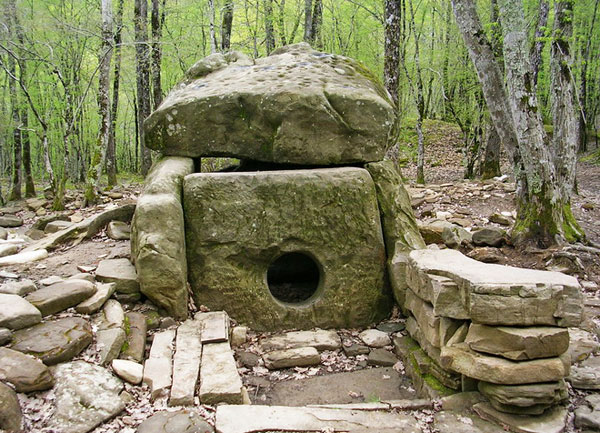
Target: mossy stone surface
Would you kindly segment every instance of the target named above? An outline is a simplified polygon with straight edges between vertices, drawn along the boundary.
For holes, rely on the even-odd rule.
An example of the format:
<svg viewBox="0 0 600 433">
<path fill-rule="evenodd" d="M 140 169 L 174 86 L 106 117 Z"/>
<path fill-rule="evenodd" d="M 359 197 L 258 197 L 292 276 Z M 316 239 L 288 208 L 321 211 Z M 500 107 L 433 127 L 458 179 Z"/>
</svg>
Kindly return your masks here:
<svg viewBox="0 0 600 433">
<path fill-rule="evenodd" d="M 391 293 L 386 285 L 385 270 L 386 256 L 374 185 L 368 171 L 358 168 L 333 168 L 328 169 L 236 173 L 190 174 L 184 179 L 184 198 L 189 279 L 197 305 L 205 305 L 214 310 L 225 310 L 232 318 L 257 330 L 300 328 L 362 327 L 382 319 L 391 311 Z M 315 294 L 305 301 L 291 304 L 276 300 L 267 287 L 267 271 L 272 262 L 285 253 L 302 252 L 316 261 L 320 271 L 320 280 Z"/>
</svg>

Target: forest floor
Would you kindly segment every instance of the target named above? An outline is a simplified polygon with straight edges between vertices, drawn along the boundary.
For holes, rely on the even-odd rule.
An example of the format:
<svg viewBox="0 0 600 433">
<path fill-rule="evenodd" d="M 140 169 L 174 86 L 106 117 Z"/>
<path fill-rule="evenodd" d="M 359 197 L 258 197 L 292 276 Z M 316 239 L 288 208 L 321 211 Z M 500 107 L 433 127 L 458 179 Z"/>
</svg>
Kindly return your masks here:
<svg viewBox="0 0 600 433">
<path fill-rule="evenodd" d="M 255 356 L 260 353 L 259 341 L 264 335 L 251 332 L 247 343 L 236 350 L 239 372 L 254 404 L 297 406 L 311 404 L 372 402 L 416 398 L 415 391 L 407 377 L 393 373 L 404 371 L 401 363 L 385 369 L 368 365 L 366 355 L 348 356 L 341 350 L 321 353 L 322 365 L 314 368 L 300 368 L 268 371 Z M 403 169 L 409 191 L 417 200 L 413 199 L 415 214 L 422 221 L 429 221 L 440 215 L 444 219 L 460 218 L 469 229 L 497 224 L 490 222 L 489 217 L 495 213 L 513 213 L 515 209 L 514 189 L 509 178 L 506 182 L 484 182 L 464 179 L 460 138 L 458 131 L 438 122 L 426 122 L 425 133 L 428 138 L 426 150 L 426 186 L 413 184 L 415 166 L 409 163 Z M 498 263 L 522 267 L 541 269 L 559 269 L 577 276 L 580 280 L 592 283 L 585 289 L 587 312 L 596 338 L 600 331 L 599 291 L 593 288 L 593 282 L 600 286 L 600 255 L 583 251 L 568 250 L 577 257 L 561 261 L 556 254 L 560 249 L 518 249 L 508 244 L 496 249 L 495 254 Z M 52 252 L 48 258 L 35 263 L 9 266 L 0 269 L 36 281 L 54 275 L 66 278 L 79 272 L 78 266 L 96 267 L 102 259 L 129 257 L 130 242 L 110 239 L 104 231 L 75 246 L 63 246 Z M 573 197 L 573 212 L 592 243 L 600 244 L 600 166 L 580 161 L 577 178 L 579 193 Z M 134 432 L 142 421 L 152 414 L 167 409 L 165 400 L 150 401 L 148 388 L 126 384 L 126 389 L 133 400 L 122 414 L 96 428 L 94 433 Z M 52 413 L 54 394 L 48 392 L 20 395 L 27 431 L 52 432 L 44 427 Z M 103 196 L 103 205 L 79 210 L 80 191 L 73 191 L 66 215 L 77 220 L 99 212 L 109 205 L 134 202 L 142 189 L 140 184 L 130 183 Z M 413 412 L 424 432 L 436 432 L 431 409 Z M 22 235 L 39 218 L 22 203 L 23 211 L 18 214 L 26 221 L 24 226 L 15 231 Z M 358 336 L 360 330 L 337 330 L 343 342 L 360 343 Z M 586 393 L 572 390 L 569 408 L 571 412 L 580 404 Z M 214 407 L 198 406 L 197 413 L 214 423 Z M 93 360 L 93 344 L 76 359 Z M 403 323 L 397 312 L 389 320 L 394 323 Z M 178 324 L 165 321 L 163 328 L 175 328 Z M 126 310 L 140 308 L 134 305 L 123 303 Z M 247 359 L 244 353 L 254 353 L 254 359 Z M 567 431 L 573 431 L 572 417 Z M 470 253 L 472 248 L 463 248 L 463 252 Z M 402 329 L 395 336 L 407 334 Z"/>
</svg>

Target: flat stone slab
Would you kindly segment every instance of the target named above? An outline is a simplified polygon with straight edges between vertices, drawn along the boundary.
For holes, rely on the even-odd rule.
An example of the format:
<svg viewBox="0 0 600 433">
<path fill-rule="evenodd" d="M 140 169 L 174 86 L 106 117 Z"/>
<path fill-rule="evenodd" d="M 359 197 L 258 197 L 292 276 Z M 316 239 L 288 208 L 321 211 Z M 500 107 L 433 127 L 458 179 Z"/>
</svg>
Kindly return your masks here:
<svg viewBox="0 0 600 433">
<path fill-rule="evenodd" d="M 26 298 L 30 303 L 40 310 L 43 316 L 45 316 L 59 312 L 76 305 L 93 296 L 96 292 L 96 288 L 94 284 L 84 280 L 67 280 L 40 289 L 26 296 Z"/>
<path fill-rule="evenodd" d="M 56 399 L 56 409 L 48 426 L 62 433 L 87 433 L 103 422 L 120 413 L 126 407 L 119 394 L 123 388 L 122 382 L 107 370 L 99 366 L 80 361 L 62 364 L 56 367 L 53 372 L 57 382 L 55 389 Z"/>
<path fill-rule="evenodd" d="M 322 53 L 311 49 L 308 44 L 301 43 L 280 48 L 272 52 L 270 56 L 253 60 L 240 53 L 214 54 L 202 59 L 189 69 L 184 80 L 170 92 L 160 105 L 144 123 L 147 146 L 164 154 L 190 157 L 209 156 L 228 156 L 259 161 L 315 165 L 333 165 L 382 160 L 394 121 L 394 112 L 387 92 L 361 64 L 347 57 Z M 201 125 L 211 125 L 210 132 Z"/>
<path fill-rule="evenodd" d="M 334 431 L 371 431 L 381 433 L 421 433 L 416 420 L 412 415 L 408 414 L 377 411 L 360 411 L 354 410 L 296 407 L 272 406 L 232 406 L 224 405 L 217 408 L 216 421 L 216 430 L 220 433 L 248 433 L 260 431 L 281 431 L 304 432 L 326 431 L 330 429 Z"/>
<path fill-rule="evenodd" d="M 508 427 L 511 431 L 519 433 L 561 433 L 565 430 L 567 421 L 567 409 L 561 406 L 557 406 L 547 410 L 544 414 L 535 416 L 507 414 L 496 410 L 488 403 L 482 402 L 473 406 L 473 410 L 481 417 L 486 420 Z"/>
<path fill-rule="evenodd" d="M 18 351 L 32 355 L 38 358 L 47 365 L 52 365 L 69 361 L 76 356 L 92 342 L 92 332 L 91 327 L 88 321 L 82 318 L 76 317 L 68 317 L 45 322 L 25 329 L 14 332 L 11 348 Z"/>
<path fill-rule="evenodd" d="M 169 405 L 173 406 L 194 405 L 194 396 L 199 373 L 203 346 L 200 340 L 202 329 L 202 322 L 195 320 L 187 320 L 177 328 L 176 345 L 176 350 L 173 359 L 173 377 L 171 391 L 169 401 Z"/>
<path fill-rule="evenodd" d="M 556 382 L 531 384 L 523 385 L 500 385 L 479 381 L 478 388 L 481 393 L 489 399 L 493 407 L 502 412 L 542 414 L 544 410 L 565 400 L 568 398 L 568 392 L 564 380 Z"/>
<path fill-rule="evenodd" d="M 114 359 L 111 364 L 113 370 L 117 376 L 126 381 L 132 384 L 137 385 L 141 383 L 143 378 L 143 365 L 129 360 L 118 359 Z"/>
<path fill-rule="evenodd" d="M 0 293 L 7 294 L 12 294 L 22 296 L 26 295 L 38 289 L 37 288 L 34 282 L 28 279 L 23 279 L 19 281 L 10 281 L 6 282 L 0 286 Z"/>
<path fill-rule="evenodd" d="M 21 431 L 22 423 L 22 413 L 17 395 L 13 389 L 1 382 L 0 383 L 0 430 L 11 432 L 14 431 Z"/>
<path fill-rule="evenodd" d="M 151 392 L 151 397 L 154 399 L 167 392 L 171 386 L 172 370 L 172 347 L 175 334 L 175 330 L 167 330 L 155 334 L 149 356 L 144 365 L 143 382 L 149 385 Z"/>
<path fill-rule="evenodd" d="M 567 351 L 569 344 L 569 333 L 567 329 L 555 327 L 498 327 L 476 324 L 471 324 L 465 341 L 472 350 L 493 354 L 513 360 L 528 360 L 541 358 L 556 357 Z"/>
<path fill-rule="evenodd" d="M 581 322 L 583 307 L 583 300 L 580 286 L 576 278 L 561 273 L 526 269 L 483 263 L 473 260 L 454 250 L 433 250 L 425 249 L 410 252 L 408 272 L 417 274 L 412 280 L 419 280 L 432 273 L 450 278 L 458 285 L 468 313 L 473 322 L 491 325 L 505 325 L 530 326 L 534 325 L 575 326 Z"/>
<path fill-rule="evenodd" d="M 584 360 L 591 354 L 596 352 L 600 349 L 600 345 L 593 333 L 577 328 L 569 328 L 569 347 L 568 349 L 572 364 Z"/>
<path fill-rule="evenodd" d="M 116 284 L 112 283 L 97 283 L 96 286 L 96 293 L 89 298 L 77 305 L 75 308 L 76 311 L 81 314 L 92 314 L 98 311 L 111 296 L 115 292 Z"/>
<path fill-rule="evenodd" d="M 569 372 L 570 362 L 566 357 L 558 357 L 517 362 L 498 357 L 484 355 L 470 350 L 463 342 L 462 343 L 451 347 L 447 346 L 441 349 L 441 358 L 442 366 L 469 377 L 493 383 L 511 385 L 558 381 L 567 376 Z"/>
<path fill-rule="evenodd" d="M 0 217 L 0 226 L 3 227 L 18 227 L 23 225 L 23 221 L 21 218 L 11 215 L 3 215 L 1 216 Z"/>
<path fill-rule="evenodd" d="M 24 392 L 41 391 L 51 388 L 54 384 L 54 379 L 47 366 L 37 359 L 17 351 L 2 347 L 0 347 L 0 380 L 7 382 L 13 385 L 17 392 Z"/>
<path fill-rule="evenodd" d="M 74 225 L 75 224 L 70 221 L 55 220 L 47 223 L 44 229 L 45 234 L 46 233 L 55 233 L 68 228 Z"/>
<path fill-rule="evenodd" d="M 391 340 L 387 333 L 376 329 L 369 329 L 360 333 L 359 337 L 367 346 L 372 347 L 380 348 L 391 344 Z"/>
<path fill-rule="evenodd" d="M 0 294 L 0 327 L 4 327 L 12 329 L 19 329 L 31 326 L 40 322 L 42 318 L 42 315 L 39 310 L 26 300 L 17 295 L 9 294 Z"/>
<path fill-rule="evenodd" d="M 319 351 L 328 350 L 336 350 L 340 348 L 342 344 L 339 335 L 334 330 L 317 330 L 315 331 L 296 331 L 279 334 L 274 335 L 270 337 L 264 338 L 259 342 L 261 350 L 266 351 L 292 349 L 302 347 L 313 347 Z"/>
<path fill-rule="evenodd" d="M 122 306 L 120 302 L 114 299 L 109 299 L 105 304 L 103 308 L 102 314 L 98 325 L 99 330 L 122 328 L 124 327 L 125 317 L 125 313 Z"/>
<path fill-rule="evenodd" d="M 140 424 L 137 429 L 137 433 L 213 433 L 215 429 L 196 413 L 188 410 L 181 410 L 172 412 L 163 411 L 155 413 Z"/>
<path fill-rule="evenodd" d="M 571 371 L 569 376 L 567 379 L 575 389 L 581 389 L 600 390 L 600 357 L 590 357 L 579 364 L 571 367 Z"/>
<path fill-rule="evenodd" d="M 211 343 L 203 346 L 202 358 L 200 376 L 200 386 L 199 397 L 202 404 L 214 405 L 219 403 L 238 404 L 242 404 L 242 382 L 237 370 L 236 364 L 229 343 Z"/>
<path fill-rule="evenodd" d="M 201 334 L 201 340 L 203 344 L 222 342 L 227 342 L 229 339 L 229 318 L 226 312 L 222 311 L 215 312 L 197 313 L 194 318 L 200 322 L 202 331 Z"/>
<path fill-rule="evenodd" d="M 111 221 L 107 226 L 106 233 L 108 237 L 114 240 L 129 240 L 131 233 L 131 227 L 127 223 L 120 221 Z"/>
<path fill-rule="evenodd" d="M 44 259 L 48 257 L 48 251 L 45 249 L 39 249 L 31 251 L 23 251 L 17 254 L 12 255 L 3 257 L 0 258 L 0 266 L 4 266 L 21 264 L 25 264 Z"/>
<path fill-rule="evenodd" d="M 140 289 L 135 268 L 127 258 L 120 258 L 118 259 L 109 259 L 100 261 L 96 270 L 96 280 L 102 282 L 116 284 L 116 292 L 129 294 L 139 292 Z"/>
<path fill-rule="evenodd" d="M 100 330 L 96 332 L 96 349 L 98 353 L 99 363 L 103 365 L 108 364 L 117 358 L 126 340 L 126 334 L 124 329 L 120 328 L 113 328 L 111 329 Z"/>
<path fill-rule="evenodd" d="M 301 367 L 321 364 L 321 359 L 319 353 L 314 347 L 304 347 L 300 348 L 272 351 L 262 356 L 266 367 L 271 370 L 276 369 L 295 367 Z"/>
<path fill-rule="evenodd" d="M 126 315 L 129 325 L 129 331 L 126 342 L 127 342 L 126 347 L 119 356 L 124 359 L 130 359 L 140 363 L 144 360 L 145 353 L 147 330 L 147 325 L 146 318 L 143 314 L 135 312 L 128 312 Z"/>
<path fill-rule="evenodd" d="M 0 257 L 3 257 L 15 254 L 17 253 L 19 249 L 18 245 L 12 244 L 0 244 Z"/>
<path fill-rule="evenodd" d="M 398 362 L 398 358 L 391 352 L 384 349 L 374 349 L 370 351 L 367 361 L 368 365 L 385 366 L 393 366 Z"/>
<path fill-rule="evenodd" d="M 506 431 L 501 427 L 499 425 L 488 422 L 476 416 L 466 413 L 450 411 L 443 411 L 435 414 L 433 427 L 438 431 L 444 433 L 505 433 Z"/>
</svg>

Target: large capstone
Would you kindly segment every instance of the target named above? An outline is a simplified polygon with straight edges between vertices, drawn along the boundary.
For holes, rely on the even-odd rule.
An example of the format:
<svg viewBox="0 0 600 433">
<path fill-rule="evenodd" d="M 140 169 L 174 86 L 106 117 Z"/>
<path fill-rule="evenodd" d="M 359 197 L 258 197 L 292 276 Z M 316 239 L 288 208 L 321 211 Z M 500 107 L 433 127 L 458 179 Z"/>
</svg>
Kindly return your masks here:
<svg viewBox="0 0 600 433">
<path fill-rule="evenodd" d="M 313 50 L 305 42 L 277 49 L 268 57 L 253 60 L 240 53 L 213 54 L 201 60 L 189 69 L 184 80 L 172 90 L 159 107 L 144 123 L 146 145 L 167 155 L 194 157 L 207 156 L 229 156 L 258 161 L 312 165 L 338 165 L 382 160 L 394 126 L 394 110 L 388 93 L 371 72 L 355 60 Z"/>
<path fill-rule="evenodd" d="M 184 200 L 189 278 L 196 304 L 224 310 L 234 319 L 260 330 L 321 327 L 362 327 L 385 317 L 391 309 L 391 295 L 385 281 L 386 256 L 374 183 L 365 169 L 348 168 L 205 174 L 199 173 L 186 176 L 184 183 Z"/>
</svg>

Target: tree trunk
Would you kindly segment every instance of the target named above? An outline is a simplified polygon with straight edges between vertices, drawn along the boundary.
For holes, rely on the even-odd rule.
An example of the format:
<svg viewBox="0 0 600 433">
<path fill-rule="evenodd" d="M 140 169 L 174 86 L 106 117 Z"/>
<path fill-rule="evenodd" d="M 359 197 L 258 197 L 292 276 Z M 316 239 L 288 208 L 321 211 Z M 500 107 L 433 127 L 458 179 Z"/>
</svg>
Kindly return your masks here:
<svg viewBox="0 0 600 433">
<path fill-rule="evenodd" d="M 226 52 L 230 50 L 231 37 L 233 18 L 233 9 L 234 7 L 233 0 L 226 0 L 225 4 L 223 8 L 223 16 L 221 30 L 221 51 Z"/>
<path fill-rule="evenodd" d="M 547 25 L 549 10 L 549 4 L 547 0 L 540 0 L 539 5 L 539 10 L 533 44 L 531 54 L 532 82 L 537 87 L 538 80 L 538 76 L 542 63 L 542 52 L 545 44 L 544 31 Z"/>
<path fill-rule="evenodd" d="M 147 26 L 147 0 L 134 0 L 134 17 L 136 49 L 136 67 L 137 101 L 138 112 L 137 121 L 137 129 L 140 139 L 141 173 L 145 176 L 148 172 L 152 163 L 150 150 L 146 147 L 144 142 L 143 123 L 150 113 L 149 62 L 148 37 Z"/>
<path fill-rule="evenodd" d="M 385 12 L 384 21 L 385 25 L 384 36 L 384 78 L 385 86 L 390 94 L 398 112 L 399 108 L 398 90 L 399 86 L 399 68 L 401 39 L 400 18 L 400 0 L 385 0 Z"/>
<path fill-rule="evenodd" d="M 215 11 L 214 0 L 208 0 L 209 10 L 209 28 L 210 38 L 211 54 L 217 53 L 217 48 L 218 44 L 216 40 L 215 27 Z"/>
<path fill-rule="evenodd" d="M 600 1 L 596 0 L 594 4 L 594 8 L 591 23 L 586 35 L 584 46 L 581 55 L 580 64 L 579 97 L 579 119 L 578 123 L 579 133 L 579 152 L 587 152 L 587 137 L 588 123 L 586 118 L 586 114 L 591 115 L 592 113 L 590 109 L 588 113 L 588 86 L 587 82 L 588 68 L 591 58 L 591 47 L 596 20 Z M 596 135 L 596 143 L 598 138 Z"/>
<path fill-rule="evenodd" d="M 282 46 L 288 45 L 287 44 L 286 30 L 285 23 L 285 8 L 286 0 L 279 0 L 279 8 L 278 21 L 277 19 L 278 25 L 278 29 L 281 45 Z"/>
<path fill-rule="evenodd" d="M 102 37 L 102 43 L 99 55 L 98 103 L 100 122 L 98 137 L 96 144 L 92 151 L 92 156 L 87 176 L 85 196 L 85 204 L 88 205 L 95 203 L 97 199 L 97 191 L 99 184 L 103 159 L 101 155 L 105 154 L 109 141 L 111 121 L 110 86 L 110 67 L 112 55 L 113 30 L 112 11 L 112 0 L 102 0 L 101 5 L 102 27 L 101 33 Z"/>
<path fill-rule="evenodd" d="M 151 71 L 153 106 L 154 111 L 159 106 L 162 100 L 161 71 L 162 47 L 161 48 L 162 26 L 164 19 L 165 0 L 163 0 L 162 9 L 162 17 L 160 11 L 159 0 L 152 0 L 151 21 L 152 44 L 151 65 Z"/>
<path fill-rule="evenodd" d="M 31 164 L 31 143 L 29 133 L 28 110 L 25 106 L 21 111 L 21 123 L 24 129 L 21 131 L 23 154 L 23 165 L 25 181 L 25 197 L 30 198 L 36 196 L 34 180 L 33 180 Z"/>
<path fill-rule="evenodd" d="M 501 175 L 500 164 L 501 140 L 494 126 L 491 123 L 487 129 L 486 145 L 483 160 L 480 167 L 480 173 L 482 180 L 490 179 Z"/>
<path fill-rule="evenodd" d="M 304 8 L 305 22 L 304 31 L 304 35 L 303 40 L 308 43 L 311 44 L 314 42 L 312 18 L 312 0 L 304 0 L 305 7 Z"/>
<path fill-rule="evenodd" d="M 312 37 L 314 48 L 319 49 L 323 49 L 323 42 L 321 33 L 322 23 L 322 0 L 314 0 L 314 6 L 312 16 Z"/>
<path fill-rule="evenodd" d="M 108 184 L 111 188 L 117 184 L 116 139 L 116 124 L 118 112 L 121 63 L 121 50 L 124 4 L 124 0 L 118 0 L 117 13 L 115 19 L 114 50 L 114 73 L 113 80 L 111 118 L 109 139 L 106 150 L 106 168 Z"/>
<path fill-rule="evenodd" d="M 265 43 L 266 51 L 267 55 L 273 51 L 275 47 L 275 41 L 273 23 L 273 0 L 263 0 L 264 8 L 265 34 Z"/>
</svg>

